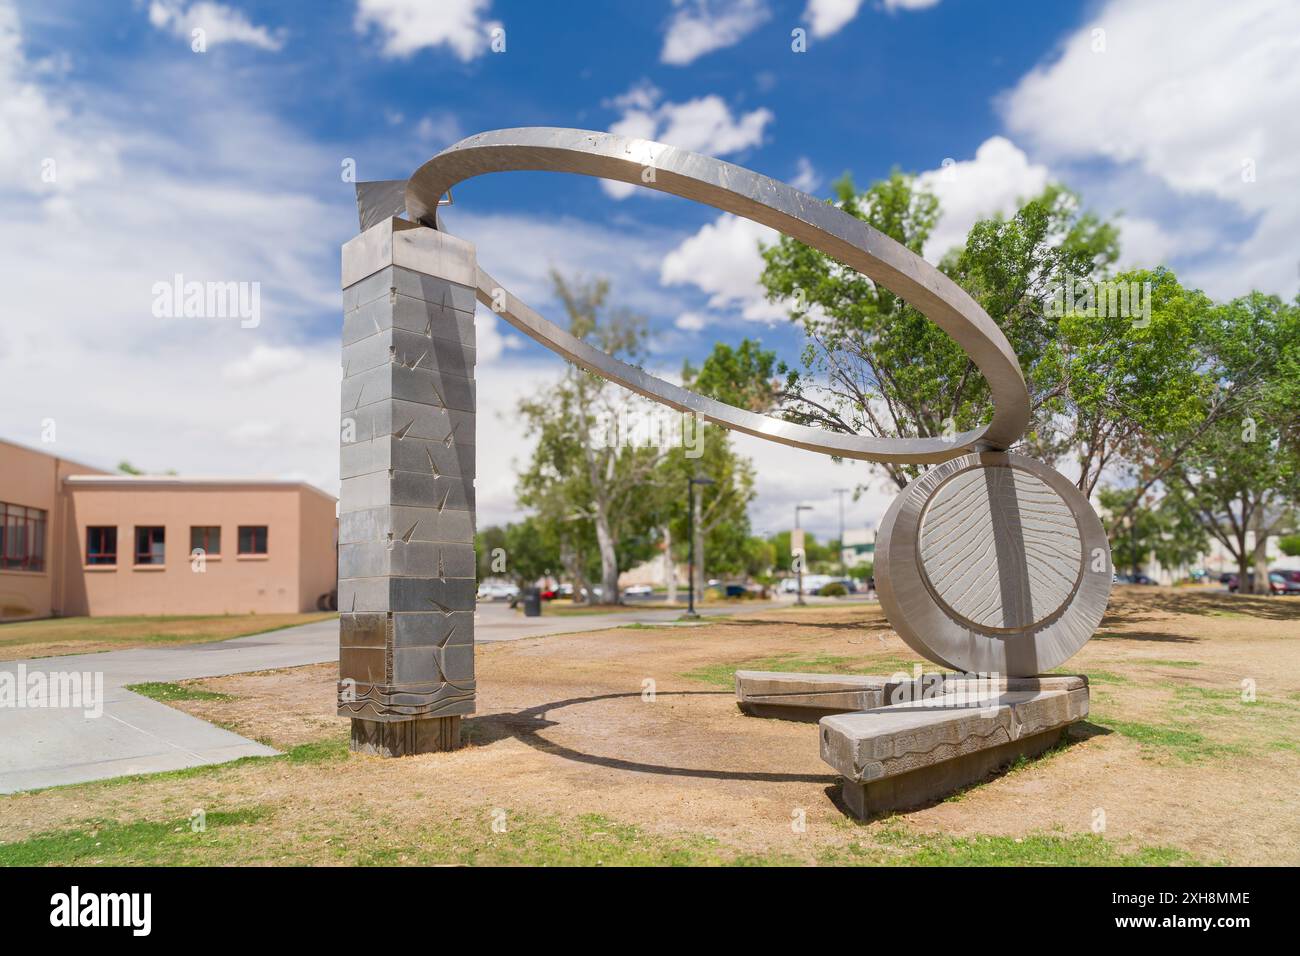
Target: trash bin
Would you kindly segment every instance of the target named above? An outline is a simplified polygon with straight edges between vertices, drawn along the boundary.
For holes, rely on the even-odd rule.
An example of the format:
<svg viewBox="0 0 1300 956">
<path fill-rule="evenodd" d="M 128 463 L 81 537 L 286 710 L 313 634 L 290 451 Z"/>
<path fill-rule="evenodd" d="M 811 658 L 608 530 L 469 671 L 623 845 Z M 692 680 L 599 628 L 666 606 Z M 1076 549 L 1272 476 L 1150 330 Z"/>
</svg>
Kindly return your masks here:
<svg viewBox="0 0 1300 956">
<path fill-rule="evenodd" d="M 523 600 L 524 612 L 526 617 L 536 617 L 541 615 L 541 592 L 539 588 L 535 587 L 530 587 L 523 590 Z"/>
</svg>

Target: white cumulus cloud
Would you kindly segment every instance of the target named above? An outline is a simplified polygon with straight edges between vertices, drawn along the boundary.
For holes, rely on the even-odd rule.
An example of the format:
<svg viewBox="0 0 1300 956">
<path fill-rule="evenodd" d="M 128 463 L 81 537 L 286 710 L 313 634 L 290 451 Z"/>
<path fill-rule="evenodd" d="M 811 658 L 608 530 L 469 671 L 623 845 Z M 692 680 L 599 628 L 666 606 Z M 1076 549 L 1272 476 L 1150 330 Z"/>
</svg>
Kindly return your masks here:
<svg viewBox="0 0 1300 956">
<path fill-rule="evenodd" d="M 1255 221 L 1253 233 L 1243 240 L 1221 238 L 1215 259 L 1195 276 L 1214 294 L 1238 294 L 1252 288 L 1288 295 L 1296 290 L 1295 239 L 1300 230 L 1300 124 L 1296 121 L 1300 84 L 1300 4 L 1247 0 L 1227 4 L 1211 0 L 1147 0 L 1106 3 L 1085 23 L 1065 37 L 1056 55 L 1023 78 L 1000 102 L 1007 125 L 1018 138 L 1054 162 L 1103 163 L 1139 169 L 1154 182 L 1184 197 L 1204 197 L 1229 202 Z"/>
<path fill-rule="evenodd" d="M 735 116 L 725 101 L 714 93 L 679 103 L 660 102 L 660 90 L 642 82 L 611 102 L 623 112 L 621 118 L 610 127 L 610 132 L 625 136 L 660 141 L 679 148 L 715 156 L 728 155 L 761 144 L 765 128 L 775 117 L 769 109 L 761 108 Z M 601 182 L 607 193 L 616 198 L 624 198 L 636 191 L 636 187 L 628 183 Z"/>
<path fill-rule="evenodd" d="M 660 273 L 663 285 L 693 285 L 709 295 L 709 307 L 721 310 L 737 310 L 745 320 L 771 322 L 784 318 L 785 312 L 780 306 L 766 301 L 759 283 L 763 265 L 759 244 L 773 244 L 780 236 L 775 230 L 729 214 L 724 214 L 684 241 L 664 257 Z"/>
<path fill-rule="evenodd" d="M 803 17 L 809 24 L 815 37 L 826 37 L 835 34 L 856 17 L 863 4 L 863 0 L 809 0 Z M 899 10 L 916 11 L 936 6 L 941 0 L 884 0 L 883 7 L 888 11 Z"/>
<path fill-rule="evenodd" d="M 373 27 L 379 31 L 383 40 L 382 52 L 386 56 L 396 58 L 407 57 L 426 47 L 446 46 L 462 61 L 467 62 L 488 51 L 492 31 L 501 27 L 500 22 L 485 19 L 491 0 L 439 0 L 435 3 L 424 0 L 358 0 L 354 24 L 357 31 L 364 34 Z"/>
<path fill-rule="evenodd" d="M 191 42 L 195 30 L 204 30 L 204 38 L 208 48 L 224 43 L 240 43 L 270 51 L 280 51 L 284 42 L 283 31 L 272 31 L 265 27 L 252 24 L 242 12 L 224 4 L 206 1 L 193 3 L 187 7 L 178 0 L 152 0 L 147 11 L 151 25 Z"/>
<path fill-rule="evenodd" d="M 673 0 L 674 11 L 668 25 L 660 58 L 663 63 L 674 65 L 685 65 L 710 52 L 735 45 L 770 17 L 771 11 L 763 0 Z"/>
<path fill-rule="evenodd" d="M 937 263 L 948 250 L 963 243 L 970 229 L 977 220 L 997 214 L 1009 215 L 1020 207 L 1022 200 L 1032 198 L 1046 186 L 1050 175 L 1046 166 L 1031 163 L 1024 152 L 1004 137 L 994 135 L 979 146 L 973 159 L 941 164 L 938 169 L 925 171 L 918 176 L 917 185 L 934 193 L 940 201 L 941 216 L 924 250 L 926 259 Z"/>
</svg>

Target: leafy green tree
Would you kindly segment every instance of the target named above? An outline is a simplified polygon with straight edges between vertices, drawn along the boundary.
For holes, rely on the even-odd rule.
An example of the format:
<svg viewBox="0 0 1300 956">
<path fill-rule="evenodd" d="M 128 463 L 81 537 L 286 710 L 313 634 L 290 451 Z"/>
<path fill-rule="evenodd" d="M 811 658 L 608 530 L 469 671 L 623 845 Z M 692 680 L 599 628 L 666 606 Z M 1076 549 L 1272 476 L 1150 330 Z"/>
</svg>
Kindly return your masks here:
<svg viewBox="0 0 1300 956">
<path fill-rule="evenodd" d="M 551 528 L 537 518 L 530 516 L 521 522 L 508 524 L 505 529 L 504 544 L 506 555 L 506 573 L 521 587 L 530 586 L 539 579 L 557 574 L 562 566 L 559 544 Z"/>
<path fill-rule="evenodd" d="M 776 376 L 776 352 L 762 349 L 758 342 L 746 338 L 735 348 L 720 342 L 715 345 L 700 367 L 696 369 L 688 362 L 684 365 L 683 379 L 695 391 L 739 408 L 760 413 L 766 413 L 775 402 L 780 383 Z"/>
<path fill-rule="evenodd" d="M 602 604 L 619 602 L 618 576 L 630 555 L 619 557 L 622 542 L 644 542 L 648 539 L 646 497 L 639 491 L 657 467 L 661 453 L 657 449 L 631 446 L 609 431 L 624 401 L 618 386 L 571 365 L 559 383 L 519 403 L 519 412 L 538 442 L 531 461 L 519 478 L 519 501 L 535 510 L 557 540 L 562 562 L 579 595 L 587 588 L 593 561 L 598 562 Z M 609 289 L 607 281 L 572 282 L 553 271 L 553 286 L 569 317 L 569 330 L 574 336 L 626 361 L 636 361 L 642 354 L 645 321 L 640 317 L 606 307 Z"/>
<path fill-rule="evenodd" d="M 506 573 L 493 567 L 494 563 L 501 564 L 496 559 L 502 554 L 506 554 L 507 533 L 505 528 L 493 525 L 483 529 L 475 534 L 474 540 L 476 556 L 476 578 L 480 583 L 486 579 Z"/>
<path fill-rule="evenodd" d="M 1292 512 L 1300 495 L 1300 306 L 1254 292 L 1215 309 L 1209 333 L 1216 376 L 1222 389 L 1236 394 L 1232 415 L 1222 414 L 1200 433 L 1179 461 L 1170 482 L 1180 489 L 1188 509 L 1237 561 L 1241 589 L 1248 594 L 1252 587 L 1248 572 L 1253 562 L 1255 570 L 1254 589 L 1267 593 L 1267 539 L 1292 523 Z"/>
<path fill-rule="evenodd" d="M 1097 493 L 1104 523 L 1112 543 L 1112 563 L 1115 568 L 1128 568 L 1137 575 L 1149 558 L 1154 557 L 1163 567 L 1172 568 L 1189 565 L 1204 553 L 1208 544 L 1207 531 L 1180 505 L 1176 488 L 1154 503 L 1129 507 L 1136 490 L 1103 486 Z"/>
<path fill-rule="evenodd" d="M 812 532 L 804 530 L 805 572 L 828 573 L 838 571 L 839 551 L 838 542 L 833 539 L 825 544 L 819 543 Z M 779 572 L 788 573 L 792 571 L 791 532 L 787 530 L 776 533 L 768 539 L 774 551 L 775 557 L 775 569 Z"/>
<path fill-rule="evenodd" d="M 891 292 L 794 239 L 785 237 L 763 251 L 765 266 L 762 280 L 769 299 L 786 303 L 791 318 L 808 336 L 800 370 L 778 367 L 786 376 L 777 397 L 788 419 L 833 430 L 883 437 L 935 437 L 972 428 L 989 418 L 991 406 L 986 382 L 959 346 L 921 313 Z M 1057 318 L 1046 306 L 1054 290 L 1069 282 L 1098 279 L 1117 256 L 1116 228 L 1081 210 L 1074 195 L 1055 184 L 1024 205 L 1012 219 L 993 218 L 975 224 L 964 247 L 945 256 L 941 267 L 973 294 L 1008 336 L 1026 373 L 1036 420 L 1046 421 L 1062 411 L 1063 365 L 1056 337 Z M 939 217 L 938 199 L 898 171 L 860 194 L 847 176 L 835 184 L 835 200 L 842 209 L 920 254 Z M 883 465 L 899 488 L 920 472 L 918 466 Z M 1035 430 L 1027 440 L 1042 456 L 1046 439 Z"/>
</svg>

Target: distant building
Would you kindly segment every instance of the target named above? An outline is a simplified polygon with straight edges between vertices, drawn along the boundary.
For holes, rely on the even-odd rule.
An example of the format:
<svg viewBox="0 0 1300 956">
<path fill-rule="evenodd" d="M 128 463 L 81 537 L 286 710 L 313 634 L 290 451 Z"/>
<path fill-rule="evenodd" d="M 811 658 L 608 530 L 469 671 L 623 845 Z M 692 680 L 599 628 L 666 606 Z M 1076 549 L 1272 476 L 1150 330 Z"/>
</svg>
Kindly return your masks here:
<svg viewBox="0 0 1300 956">
<path fill-rule="evenodd" d="M 0 440 L 0 621 L 61 616 L 289 613 L 316 610 L 319 599 L 335 589 L 337 577 L 337 500 L 305 482 L 254 479 L 192 478 L 113 474 Z"/>
<path fill-rule="evenodd" d="M 876 531 L 869 528 L 860 529 L 845 529 L 842 543 L 841 558 L 846 567 L 850 568 L 861 564 L 874 563 Z"/>
</svg>

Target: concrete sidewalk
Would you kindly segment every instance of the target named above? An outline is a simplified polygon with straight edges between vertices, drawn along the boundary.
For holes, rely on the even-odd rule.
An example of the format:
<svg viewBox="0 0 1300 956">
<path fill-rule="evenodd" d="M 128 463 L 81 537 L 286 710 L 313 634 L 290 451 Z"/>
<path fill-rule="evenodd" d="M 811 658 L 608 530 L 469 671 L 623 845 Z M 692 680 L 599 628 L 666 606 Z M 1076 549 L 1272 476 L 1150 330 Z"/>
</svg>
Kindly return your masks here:
<svg viewBox="0 0 1300 956">
<path fill-rule="evenodd" d="M 0 662 L 0 672 L 54 675 L 76 673 L 102 675 L 103 692 L 102 715 L 89 717 L 83 708 L 0 708 L 0 793 L 223 762 L 247 756 L 273 756 L 278 751 L 124 689 L 126 684 L 193 679 L 337 660 L 337 622 L 328 620 L 258 635 L 210 643 Z"/>
<path fill-rule="evenodd" d="M 102 715 L 89 718 L 81 708 L 34 708 L 0 707 L 0 793 L 224 762 L 247 756 L 274 756 L 278 751 L 126 690 L 125 685 L 149 682 L 170 682 L 336 661 L 338 657 L 338 623 L 333 619 L 219 642 L 0 662 L 0 672 L 36 674 L 88 673 L 102 676 L 104 696 Z M 631 623 L 664 623 L 678 619 L 681 611 L 648 609 L 604 614 L 527 618 L 503 604 L 484 603 L 476 613 L 476 641 L 482 643 L 605 629 Z M 705 610 L 706 616 L 730 613 L 734 607 Z M 744 610 L 761 609 L 770 605 L 745 606 Z"/>
</svg>

